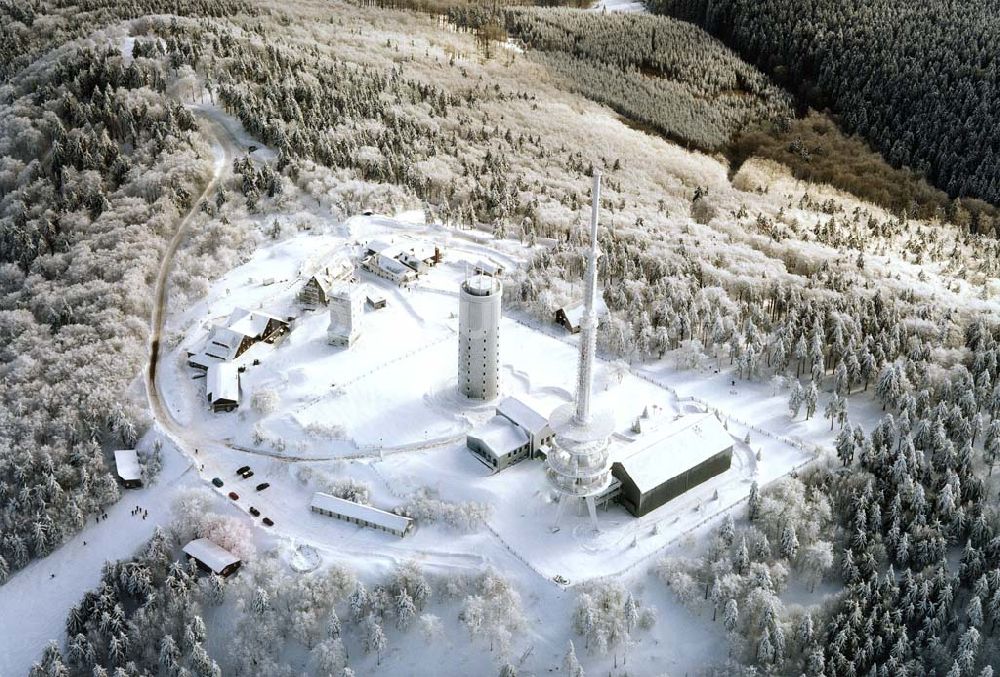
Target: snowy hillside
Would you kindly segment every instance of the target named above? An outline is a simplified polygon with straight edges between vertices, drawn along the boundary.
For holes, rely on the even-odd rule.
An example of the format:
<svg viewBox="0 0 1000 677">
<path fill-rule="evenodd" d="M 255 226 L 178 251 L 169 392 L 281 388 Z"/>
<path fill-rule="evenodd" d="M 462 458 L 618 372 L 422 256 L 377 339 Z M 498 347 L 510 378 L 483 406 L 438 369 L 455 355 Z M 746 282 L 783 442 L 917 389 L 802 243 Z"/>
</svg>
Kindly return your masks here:
<svg viewBox="0 0 1000 677">
<path fill-rule="evenodd" d="M 1 198 L 22 257 L 3 262 L 3 438 L 0 454 L 0 619 L 25 618 L 0 632 L 0 674 L 396 675 L 685 674 L 988 674 L 1000 654 L 993 625 L 1000 616 L 1000 556 L 994 466 L 1000 447 L 999 245 L 946 219 L 912 220 L 823 185 L 801 182 L 774 162 L 751 159 L 734 172 L 722 156 L 686 148 L 693 138 L 725 137 L 752 111 L 786 111 L 785 95 L 731 53 L 714 45 L 704 71 L 669 80 L 674 51 L 710 44 L 701 32 L 660 47 L 644 72 L 638 51 L 623 68 L 661 98 L 677 88 L 699 103 L 668 110 L 659 123 L 690 135 L 674 144 L 584 87 L 601 68 L 579 70 L 546 44 L 562 44 L 561 29 L 510 42 L 472 9 L 441 15 L 309 0 L 296 6 L 234 3 L 227 10 L 180 2 L 179 16 L 132 19 L 132 7 L 104 8 L 116 20 L 36 19 L 40 41 L 83 36 L 40 61 L 4 85 Z M 569 510 L 556 525 L 557 501 L 544 452 L 494 472 L 467 439 L 491 425 L 496 446 L 530 443 L 523 427 L 498 419 L 498 402 L 470 400 L 459 388 L 459 284 L 486 265 L 504 284 L 498 364 L 500 395 L 521 398 L 544 419 L 575 398 L 581 337 L 562 326 L 581 317 L 593 171 L 603 172 L 597 275 L 601 296 L 592 404 L 613 420 L 608 457 L 619 464 L 678 422 L 714 419 L 725 464 L 703 477 L 685 465 L 683 491 L 644 514 L 627 504 L 622 469 L 593 526 L 586 510 Z M 229 578 L 184 564 L 183 545 L 208 538 L 242 563 Z M 615 41 L 601 31 L 600 10 L 552 21 L 590 36 L 583 56 Z M 142 489 L 116 482 L 113 449 L 134 447 L 143 466 Z M 657 471 L 706 454 L 673 446 L 668 440 L 654 450 Z M 312 508 L 316 491 L 352 502 L 343 520 Z M 23 125 L 41 139 L 61 138 L 40 164 L 17 132 Z M 347 315 L 358 336 L 349 346 L 330 341 L 331 312 L 340 333 Z M 66 79 L 59 105 L 39 102 L 35 84 L 52 93 Z M 111 110 L 141 121 L 141 133 L 113 123 Z M 523 35 L 557 15 L 534 9 Z M 405 518 L 413 520 L 402 536 L 376 527 Z M 362 296 L 361 310 L 316 298 Z M 717 113 L 710 126 L 691 110 Z"/>
</svg>

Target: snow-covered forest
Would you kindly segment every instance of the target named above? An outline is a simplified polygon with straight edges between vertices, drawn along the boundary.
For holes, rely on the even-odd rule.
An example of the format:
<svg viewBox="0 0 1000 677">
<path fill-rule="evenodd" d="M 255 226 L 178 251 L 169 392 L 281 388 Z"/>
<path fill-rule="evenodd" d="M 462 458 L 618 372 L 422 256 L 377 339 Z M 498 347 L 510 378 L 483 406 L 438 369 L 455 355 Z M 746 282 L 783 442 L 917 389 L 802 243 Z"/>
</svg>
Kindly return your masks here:
<svg viewBox="0 0 1000 677">
<path fill-rule="evenodd" d="M 662 17 L 639 14 L 601 14 L 569 10 L 517 9 L 504 14 L 504 25 L 509 35 L 527 46 L 532 56 L 554 73 L 564 76 L 572 89 L 621 113 L 634 124 L 644 125 L 686 145 L 708 150 L 718 149 L 749 124 L 791 116 L 790 99 L 763 76 L 704 33 L 691 30 L 690 25 Z"/>
<path fill-rule="evenodd" d="M 165 94 L 168 64 L 140 58 L 125 64 L 118 48 L 90 42 L 70 44 L 3 83 L 0 135 L 0 253 L 2 276 L 2 384 L 0 388 L 0 524 L 0 578 L 49 552 L 119 496 L 118 484 L 108 472 L 107 448 L 133 444 L 144 427 L 147 414 L 124 397 L 125 390 L 141 370 L 145 360 L 150 285 L 161 250 L 179 213 L 189 208 L 206 173 L 206 151 L 190 112 Z"/>
<path fill-rule="evenodd" d="M 545 8 L 466 7 L 435 14 L 312 0 L 299 3 L 35 0 L 0 4 L 0 481 L 0 583 L 56 549 L 120 498 L 110 451 L 135 445 L 150 424 L 143 389 L 157 266 L 181 218 L 193 211 L 201 226 L 178 256 L 177 301 L 197 298 L 231 262 L 245 260 L 257 242 L 288 234 L 270 211 L 291 200 L 334 222 L 366 210 L 420 209 L 429 220 L 523 246 L 529 263 L 505 278 L 506 307 L 542 324 L 579 297 L 589 176 L 603 171 L 600 283 L 609 314 L 598 330 L 601 354 L 627 368 L 666 361 L 675 368 L 725 371 L 735 383 L 767 384 L 788 403 L 781 416 L 833 441 L 815 462 L 768 486 L 752 485 L 745 505 L 708 525 L 682 557 L 673 550 L 621 580 L 598 580 L 553 593 L 500 570 L 442 575 L 408 561 L 374 574 L 336 565 L 292 576 L 276 552 L 252 548 L 256 536 L 245 521 L 222 515 L 196 493 L 179 498 L 172 521 L 134 559 L 106 564 L 100 587 L 83 595 L 32 675 L 352 674 L 352 664 L 378 669 L 388 646 L 438 646 L 446 629 L 459 628 L 501 675 L 517 675 L 539 630 L 531 625 L 538 606 L 560 609 L 562 669 L 572 676 L 597 663 L 620 674 L 653 674 L 632 656 L 673 636 L 650 600 L 668 598 L 724 636 L 705 669 L 725 674 L 989 676 L 1000 660 L 1000 539 L 995 466 L 1000 459 L 1000 245 L 985 224 L 993 209 L 887 210 L 756 157 L 730 168 L 721 151 L 750 126 L 792 129 L 813 92 L 787 92 L 698 27 L 672 19 Z M 230 180 L 200 201 L 213 169 L 202 110 L 228 114 L 275 154 L 272 162 L 233 157 Z M 396 511 L 460 534 L 484 530 L 491 505 L 450 499 L 424 487 Z M 847 129 L 864 134 L 896 165 L 921 159 L 888 115 L 843 78 L 838 86 L 854 92 Z M 240 553 L 245 568 L 227 582 L 177 562 L 184 541 L 207 535 Z M 930 172 L 952 195 L 989 195 L 986 163 L 969 162 Z M 299 481 L 367 505 L 372 486 L 307 468 Z M 886 139 L 862 124 L 861 114 L 889 125 Z M 150 478 L 158 460 L 142 453 Z M 968 127 L 941 117 L 955 134 Z M 788 64 L 759 63 L 766 73 Z"/>
</svg>

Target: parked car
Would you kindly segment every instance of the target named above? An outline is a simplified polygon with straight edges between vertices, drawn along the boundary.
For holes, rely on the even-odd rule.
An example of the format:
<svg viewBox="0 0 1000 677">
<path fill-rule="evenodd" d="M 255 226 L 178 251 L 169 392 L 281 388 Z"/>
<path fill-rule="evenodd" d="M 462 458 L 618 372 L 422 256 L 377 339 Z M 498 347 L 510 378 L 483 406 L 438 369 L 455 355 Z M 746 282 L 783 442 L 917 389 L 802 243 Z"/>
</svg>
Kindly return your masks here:
<svg viewBox="0 0 1000 677">
<path fill-rule="evenodd" d="M 235 500 L 239 500 L 239 495 L 235 492 L 229 492 L 228 497 L 232 500 L 237 501 Z"/>
<path fill-rule="evenodd" d="M 261 483 L 256 486 L 256 491 L 260 492 L 266 489 L 270 486 L 269 483 L 265 482 Z"/>
<path fill-rule="evenodd" d="M 248 470 L 240 474 L 243 479 L 247 479 L 253 476 L 254 474 L 252 470 Z"/>
<path fill-rule="evenodd" d="M 260 511 L 254 507 L 251 506 L 249 509 L 250 514 L 255 517 L 259 517 L 260 515 Z"/>
<path fill-rule="evenodd" d="M 273 526 L 274 522 L 268 517 L 264 517 L 262 521 L 264 525 L 269 526 Z"/>
<path fill-rule="evenodd" d="M 250 466 L 248 464 L 237 469 L 236 472 L 237 475 L 241 475 L 246 472 L 250 470 Z"/>
<path fill-rule="evenodd" d="M 216 477 L 212 479 L 212 484 L 215 486 L 220 488 L 224 486 L 224 482 L 220 478 Z"/>
</svg>

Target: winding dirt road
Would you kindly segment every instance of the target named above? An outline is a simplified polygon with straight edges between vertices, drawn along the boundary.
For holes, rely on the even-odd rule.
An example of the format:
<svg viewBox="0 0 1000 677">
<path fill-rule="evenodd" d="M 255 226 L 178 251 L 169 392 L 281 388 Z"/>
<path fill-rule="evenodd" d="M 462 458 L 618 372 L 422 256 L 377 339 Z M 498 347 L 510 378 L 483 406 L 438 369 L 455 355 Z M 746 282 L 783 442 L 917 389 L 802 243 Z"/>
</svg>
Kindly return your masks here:
<svg viewBox="0 0 1000 677">
<path fill-rule="evenodd" d="M 176 252 L 200 209 L 202 202 L 214 194 L 227 171 L 231 171 L 232 159 L 239 142 L 234 133 L 209 113 L 200 110 L 199 114 L 213 140 L 212 146 L 215 157 L 212 177 L 189 211 L 180 222 L 163 255 L 154 290 L 154 307 L 151 321 L 149 362 L 146 372 L 145 382 L 149 405 L 157 422 L 176 437 L 180 437 L 180 426 L 164 404 L 156 383 L 156 376 L 165 321 L 168 280 L 172 269 Z"/>
</svg>

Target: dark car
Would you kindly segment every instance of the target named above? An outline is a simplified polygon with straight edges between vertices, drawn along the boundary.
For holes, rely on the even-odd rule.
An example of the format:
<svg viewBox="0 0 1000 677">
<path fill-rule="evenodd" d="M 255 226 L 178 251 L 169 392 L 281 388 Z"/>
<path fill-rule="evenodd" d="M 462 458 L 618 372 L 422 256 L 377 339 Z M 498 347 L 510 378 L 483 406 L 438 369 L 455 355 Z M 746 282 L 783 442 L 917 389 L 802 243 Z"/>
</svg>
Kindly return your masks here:
<svg viewBox="0 0 1000 677">
<path fill-rule="evenodd" d="M 261 483 L 256 486 L 256 491 L 262 491 L 266 489 L 270 486 L 269 483 L 265 482 Z"/>
<path fill-rule="evenodd" d="M 274 522 L 268 517 L 264 517 L 262 520 L 263 524 L 267 526 L 273 526 Z"/>
<path fill-rule="evenodd" d="M 255 517 L 259 517 L 260 515 L 260 511 L 254 507 L 251 506 L 249 509 L 250 514 Z"/>
<path fill-rule="evenodd" d="M 224 486 L 224 482 L 220 478 L 216 477 L 212 479 L 212 484 L 217 487 L 221 487 Z"/>
<path fill-rule="evenodd" d="M 234 501 L 239 500 L 239 495 L 235 492 L 229 492 L 228 497 Z"/>
<path fill-rule="evenodd" d="M 250 470 L 250 466 L 248 464 L 237 469 L 236 472 L 237 475 L 241 475 L 246 472 Z"/>
<path fill-rule="evenodd" d="M 253 476 L 254 474 L 252 470 L 248 470 L 240 474 L 243 479 L 247 479 Z"/>
</svg>

